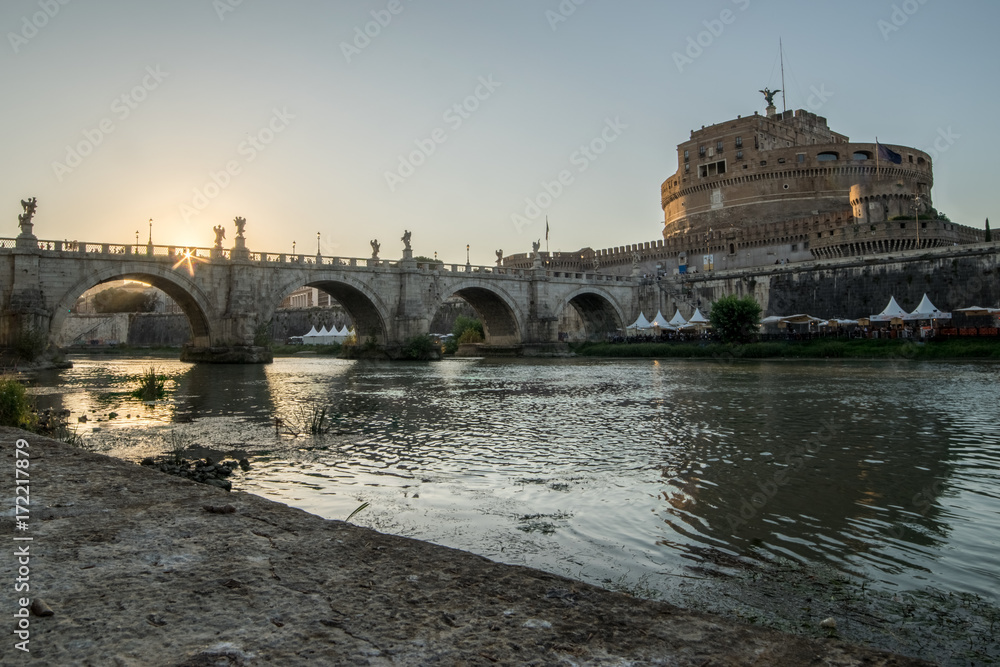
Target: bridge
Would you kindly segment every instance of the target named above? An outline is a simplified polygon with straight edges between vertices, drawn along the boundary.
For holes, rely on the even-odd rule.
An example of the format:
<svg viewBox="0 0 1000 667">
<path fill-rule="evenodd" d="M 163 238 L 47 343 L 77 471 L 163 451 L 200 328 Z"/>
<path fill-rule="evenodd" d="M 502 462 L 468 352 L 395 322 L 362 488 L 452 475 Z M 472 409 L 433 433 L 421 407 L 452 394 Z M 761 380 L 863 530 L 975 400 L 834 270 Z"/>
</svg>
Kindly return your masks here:
<svg viewBox="0 0 1000 667">
<path fill-rule="evenodd" d="M 590 340 L 624 328 L 637 309 L 638 277 L 546 269 L 537 252 L 532 268 L 512 268 L 416 261 L 407 241 L 401 259 L 349 258 L 318 255 L 252 252 L 246 248 L 241 226 L 233 248 L 197 248 L 158 245 L 49 241 L 34 237 L 29 215 L 18 238 L 0 238 L 0 347 L 12 349 L 32 340 L 47 348 L 81 294 L 106 281 L 125 279 L 141 281 L 162 290 L 178 304 L 190 322 L 192 336 L 181 357 L 189 361 L 244 363 L 270 361 L 270 353 L 261 347 L 261 337 L 285 295 L 302 286 L 315 287 L 333 296 L 352 319 L 358 340 L 394 359 L 400 357 L 406 340 L 428 332 L 433 317 L 446 299 L 456 295 L 467 301 L 483 321 L 485 336 L 484 353 L 543 354 L 560 349 L 558 323 L 570 307 L 577 313 Z"/>
</svg>

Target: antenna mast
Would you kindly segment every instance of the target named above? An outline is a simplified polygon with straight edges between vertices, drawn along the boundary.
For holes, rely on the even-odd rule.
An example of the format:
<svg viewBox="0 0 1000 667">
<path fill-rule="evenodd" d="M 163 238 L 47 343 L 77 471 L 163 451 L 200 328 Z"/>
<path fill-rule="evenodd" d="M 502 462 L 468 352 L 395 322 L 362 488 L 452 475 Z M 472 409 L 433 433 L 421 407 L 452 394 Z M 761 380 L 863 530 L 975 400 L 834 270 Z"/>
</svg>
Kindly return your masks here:
<svg viewBox="0 0 1000 667">
<path fill-rule="evenodd" d="M 786 97 L 786 89 L 784 77 L 783 58 L 783 50 L 781 38 L 779 38 L 779 52 L 781 63 L 782 93 L 783 109 L 783 113 L 787 112 Z"/>
</svg>

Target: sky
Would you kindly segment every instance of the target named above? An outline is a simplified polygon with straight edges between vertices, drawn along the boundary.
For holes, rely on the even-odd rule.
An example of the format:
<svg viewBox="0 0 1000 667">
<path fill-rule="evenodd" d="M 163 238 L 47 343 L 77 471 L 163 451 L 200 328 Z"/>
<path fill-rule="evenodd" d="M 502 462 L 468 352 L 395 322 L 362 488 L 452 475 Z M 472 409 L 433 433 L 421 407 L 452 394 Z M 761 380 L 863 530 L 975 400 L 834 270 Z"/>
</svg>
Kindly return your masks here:
<svg viewBox="0 0 1000 667">
<path fill-rule="evenodd" d="M 38 197 L 34 231 L 40 239 L 124 243 L 152 240 L 155 244 L 208 247 L 214 243 L 213 226 L 224 225 L 229 248 L 236 233 L 233 217 L 246 217 L 246 244 L 255 251 L 316 253 L 365 258 L 378 238 L 384 260 L 401 257 L 403 230 L 410 230 L 415 254 L 464 264 L 493 264 L 498 248 L 506 254 L 529 251 L 549 222 L 551 251 L 610 247 L 661 239 L 660 184 L 676 171 L 676 147 L 697 127 L 765 110 L 760 88 L 784 88 L 788 109 L 805 108 L 828 118 L 831 128 L 857 141 L 900 144 L 928 151 L 935 160 L 934 204 L 955 222 L 981 228 L 991 213 L 997 221 L 993 148 L 1000 145 L 998 78 L 1000 3 L 990 0 L 614 0 L 170 0 L 4 0 L 0 6 L 0 87 L 4 90 L 0 202 L 7 237 L 17 236 L 21 198 Z M 780 83 L 779 38 L 784 48 L 785 84 Z"/>
</svg>

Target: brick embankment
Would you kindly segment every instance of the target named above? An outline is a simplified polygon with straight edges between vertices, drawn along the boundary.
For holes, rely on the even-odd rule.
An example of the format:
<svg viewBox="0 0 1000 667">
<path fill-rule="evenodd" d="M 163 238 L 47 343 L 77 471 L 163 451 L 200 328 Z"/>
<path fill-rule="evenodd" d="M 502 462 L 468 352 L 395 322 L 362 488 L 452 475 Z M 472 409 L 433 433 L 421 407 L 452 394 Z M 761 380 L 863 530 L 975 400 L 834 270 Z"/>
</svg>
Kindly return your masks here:
<svg viewBox="0 0 1000 667">
<path fill-rule="evenodd" d="M 787 635 L 620 594 L 528 568 L 498 564 L 472 554 L 328 520 L 253 495 L 227 492 L 11 429 L 0 429 L 4 508 L 0 528 L 5 543 L 0 558 L 2 637 L 0 664 L 163 666 L 196 665 L 613 665 L 916 665 L 925 663 L 841 643 Z M 17 601 L 12 584 L 16 576 L 13 535 L 30 535 L 30 596 L 45 599 L 55 615 L 30 618 L 30 655 L 14 649 Z M 30 442 L 30 516 L 28 532 L 16 532 L 13 518 L 14 442 L 20 436 Z M 235 513 L 212 513 L 204 507 L 234 506 Z"/>
</svg>

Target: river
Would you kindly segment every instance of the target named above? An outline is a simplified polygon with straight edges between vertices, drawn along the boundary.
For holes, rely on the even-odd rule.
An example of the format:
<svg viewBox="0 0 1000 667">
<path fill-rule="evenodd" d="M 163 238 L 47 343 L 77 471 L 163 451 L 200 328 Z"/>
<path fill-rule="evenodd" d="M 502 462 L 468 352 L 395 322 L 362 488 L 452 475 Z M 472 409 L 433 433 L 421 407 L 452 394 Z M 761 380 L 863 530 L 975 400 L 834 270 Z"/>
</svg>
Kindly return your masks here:
<svg viewBox="0 0 1000 667">
<path fill-rule="evenodd" d="M 849 607 L 863 611 L 841 613 L 840 635 L 915 654 L 931 648 L 914 647 L 900 630 L 911 602 L 931 614 L 947 596 L 964 601 L 949 612 L 972 632 L 1000 632 L 1000 364 L 820 361 L 491 360 L 463 359 L 431 363 L 375 363 L 306 356 L 278 359 L 268 366 L 214 366 L 110 357 L 75 357 L 73 369 L 38 373 L 31 386 L 40 407 L 66 408 L 87 448 L 133 461 L 195 445 L 189 454 L 248 455 L 253 468 L 234 477 L 234 488 L 259 494 L 329 518 L 344 519 L 365 502 L 351 522 L 554 572 L 623 591 L 791 629 Z M 129 395 L 138 375 L 152 363 L 167 377 L 165 399 L 147 405 Z M 966 664 L 962 655 L 997 657 L 988 637 L 983 649 L 948 643 L 928 654 L 950 664 Z M 327 432 L 310 436 L 308 422 L 325 408 Z M 865 628 L 864 615 L 880 615 L 887 628 Z M 827 591 L 846 591 L 826 601 Z"/>
</svg>

